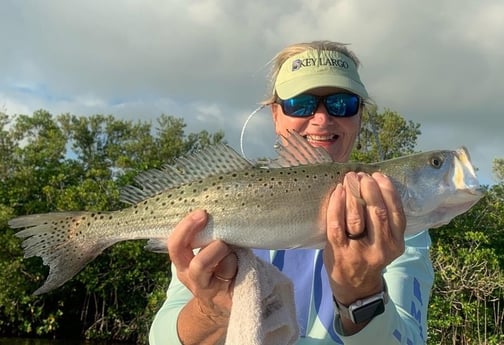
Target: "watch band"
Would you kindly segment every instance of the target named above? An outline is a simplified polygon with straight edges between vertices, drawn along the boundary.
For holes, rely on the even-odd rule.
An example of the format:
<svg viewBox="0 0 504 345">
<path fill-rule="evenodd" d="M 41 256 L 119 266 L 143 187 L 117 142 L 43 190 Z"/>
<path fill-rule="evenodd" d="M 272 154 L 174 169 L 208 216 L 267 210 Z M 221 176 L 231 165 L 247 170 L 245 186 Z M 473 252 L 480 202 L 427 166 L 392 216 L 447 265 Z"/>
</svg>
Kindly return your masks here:
<svg viewBox="0 0 504 345">
<path fill-rule="evenodd" d="M 388 302 L 388 294 L 385 280 L 383 280 L 384 290 L 377 294 L 358 300 L 347 306 L 337 301 L 333 295 L 333 299 L 335 308 L 335 316 L 338 318 L 344 317 L 350 320 L 355 324 L 366 322 L 381 314 L 385 311 L 385 306 Z"/>
</svg>

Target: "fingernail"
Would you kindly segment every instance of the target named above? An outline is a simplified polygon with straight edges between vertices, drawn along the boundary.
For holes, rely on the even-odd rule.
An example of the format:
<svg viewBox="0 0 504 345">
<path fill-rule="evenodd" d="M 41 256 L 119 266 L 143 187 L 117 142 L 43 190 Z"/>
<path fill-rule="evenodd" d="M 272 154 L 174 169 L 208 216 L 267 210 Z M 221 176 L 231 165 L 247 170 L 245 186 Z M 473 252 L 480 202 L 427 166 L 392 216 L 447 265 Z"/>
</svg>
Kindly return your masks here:
<svg viewBox="0 0 504 345">
<path fill-rule="evenodd" d="M 205 220 L 207 216 L 207 214 L 205 210 L 199 209 L 194 211 L 190 214 L 190 217 L 193 221 L 200 222 Z"/>
</svg>

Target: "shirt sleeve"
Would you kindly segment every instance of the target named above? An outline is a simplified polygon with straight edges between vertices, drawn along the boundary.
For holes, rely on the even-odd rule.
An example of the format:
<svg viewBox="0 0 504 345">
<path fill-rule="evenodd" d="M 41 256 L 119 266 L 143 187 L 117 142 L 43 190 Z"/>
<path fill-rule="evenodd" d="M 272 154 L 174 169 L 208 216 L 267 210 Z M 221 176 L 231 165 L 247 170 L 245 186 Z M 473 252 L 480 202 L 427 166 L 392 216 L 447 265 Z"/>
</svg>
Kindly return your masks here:
<svg viewBox="0 0 504 345">
<path fill-rule="evenodd" d="M 356 334 L 347 337 L 340 335 L 341 339 L 345 345 L 371 344 L 403 344 L 407 345 L 418 344 L 425 344 L 427 337 L 427 312 L 430 294 L 434 278 L 434 274 L 429 253 L 431 242 L 428 231 L 424 231 L 407 239 L 404 253 L 387 267 L 384 273 L 390 299 L 386 305 L 384 313 L 376 317 L 362 330 Z"/>
<path fill-rule="evenodd" d="M 177 324 L 178 316 L 181 310 L 189 301 L 192 297 L 191 292 L 178 280 L 175 265 L 171 265 L 172 278 L 167 291 L 167 298 L 164 303 L 155 316 L 150 329 L 149 336 L 149 345 L 182 345 L 178 337 Z"/>
</svg>

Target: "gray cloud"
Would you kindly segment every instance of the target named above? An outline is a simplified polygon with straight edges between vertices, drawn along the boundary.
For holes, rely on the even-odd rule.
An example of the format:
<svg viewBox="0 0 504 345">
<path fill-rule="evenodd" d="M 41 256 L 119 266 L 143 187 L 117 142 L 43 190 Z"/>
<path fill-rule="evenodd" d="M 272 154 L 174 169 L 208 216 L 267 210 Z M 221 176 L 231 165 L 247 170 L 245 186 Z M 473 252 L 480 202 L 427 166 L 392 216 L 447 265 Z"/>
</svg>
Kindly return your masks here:
<svg viewBox="0 0 504 345">
<path fill-rule="evenodd" d="M 293 42 L 327 39 L 350 43 L 362 62 L 361 75 L 373 97 L 381 107 L 396 110 L 409 120 L 420 123 L 422 132 L 418 149 L 468 147 L 484 183 L 491 183 L 491 160 L 496 157 L 504 157 L 503 115 L 504 71 L 501 66 L 504 56 L 504 4 L 499 0 L 396 1 L 302 0 L 289 1 L 173 0 L 68 2 L 63 0 L 40 1 L 28 0 L 21 2 L 9 1 L 0 3 L 0 39 L 2 46 L 0 57 L 0 107 L 5 107 L 8 113 L 29 113 L 41 107 L 55 113 L 70 112 L 78 114 L 110 113 L 130 119 L 156 117 L 163 113 L 185 118 L 190 131 L 223 129 L 231 146 L 238 148 L 240 130 L 244 120 L 266 94 L 265 78 L 268 72 L 268 62 L 279 49 Z M 247 155 L 260 156 L 270 152 L 275 137 L 273 131 L 263 132 L 271 118 L 266 109 L 258 113 L 249 124 L 245 139 Z"/>
</svg>

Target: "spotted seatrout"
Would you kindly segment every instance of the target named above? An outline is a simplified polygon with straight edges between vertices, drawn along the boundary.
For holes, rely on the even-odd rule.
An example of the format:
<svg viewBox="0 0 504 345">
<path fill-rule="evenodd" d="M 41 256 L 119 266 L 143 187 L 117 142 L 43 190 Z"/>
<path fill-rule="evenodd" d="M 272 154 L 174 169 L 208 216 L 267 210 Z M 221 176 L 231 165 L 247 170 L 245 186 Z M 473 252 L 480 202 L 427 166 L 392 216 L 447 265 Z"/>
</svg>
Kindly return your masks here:
<svg viewBox="0 0 504 345">
<path fill-rule="evenodd" d="M 122 193 L 122 200 L 132 206 L 115 212 L 70 212 L 29 215 L 12 219 L 8 224 L 13 228 L 26 228 L 16 234 L 23 240 L 25 257 L 40 256 L 50 269 L 46 283 L 34 293 L 44 293 L 64 284 L 105 249 L 117 242 L 136 239 L 150 239 L 151 249 L 160 248 L 166 250 L 166 241 L 175 225 L 193 209 L 206 209 L 210 215 L 208 225 L 195 239 L 193 246 L 197 248 L 215 239 L 220 239 L 230 244 L 244 247 L 272 249 L 307 248 L 322 248 L 326 240 L 325 223 L 322 216 L 331 193 L 348 171 L 372 172 L 379 171 L 390 177 L 402 199 L 407 221 L 406 235 L 410 235 L 425 229 L 446 224 L 454 217 L 466 211 L 481 198 L 482 192 L 465 147 L 454 151 L 443 150 L 421 153 L 373 164 L 334 163 L 324 149 L 311 147 L 299 134 L 293 133 L 287 139 L 287 144 L 279 148 L 279 157 L 267 168 L 258 167 L 243 158 L 228 146 L 222 144 L 209 147 L 193 155 L 178 159 L 174 165 L 140 174 L 135 181 L 138 186 L 127 186 Z"/>
</svg>

